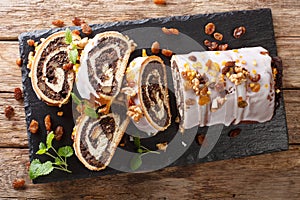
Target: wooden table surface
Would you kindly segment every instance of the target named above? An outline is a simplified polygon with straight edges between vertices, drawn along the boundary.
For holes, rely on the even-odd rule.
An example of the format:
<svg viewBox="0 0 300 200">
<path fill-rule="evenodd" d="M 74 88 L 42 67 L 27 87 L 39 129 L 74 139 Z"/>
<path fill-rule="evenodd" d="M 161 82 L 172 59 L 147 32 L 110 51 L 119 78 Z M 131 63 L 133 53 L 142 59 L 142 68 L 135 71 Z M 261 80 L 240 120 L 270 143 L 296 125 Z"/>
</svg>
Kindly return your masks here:
<svg viewBox="0 0 300 200">
<path fill-rule="evenodd" d="M 14 0 L 1 0 L 0 5 L 0 156 L 0 199 L 141 199 L 238 199 L 300 199 L 300 80 L 300 10 L 300 0 L 294 0 L 171 0 L 167 0 L 167 5 L 163 6 L 156 5 L 150 0 L 92 0 L 86 1 L 64 0 L 32 0 L 28 1 Z M 51 22 L 56 19 L 63 19 L 67 25 L 72 25 L 71 19 L 76 16 L 83 18 L 90 24 L 124 20 L 129 20 L 176 15 L 183 15 L 207 13 L 247 9 L 265 8 L 267 7 L 272 9 L 278 54 L 282 58 L 284 66 L 283 91 L 285 100 L 289 137 L 289 150 L 287 151 L 244 158 L 193 165 L 185 167 L 172 167 L 149 173 L 139 174 L 125 174 L 88 179 L 56 183 L 33 185 L 29 179 L 27 170 L 25 166 L 29 159 L 27 137 L 23 102 L 15 101 L 13 92 L 15 87 L 21 87 L 21 75 L 20 68 L 14 63 L 19 56 L 17 37 L 21 32 L 52 28 Z M 24 178 L 26 182 L 26 190 L 13 190 L 12 183 L 15 178 Z M 12 105 L 15 109 L 15 116 L 9 121 L 4 115 L 4 109 L 6 105 Z"/>
</svg>

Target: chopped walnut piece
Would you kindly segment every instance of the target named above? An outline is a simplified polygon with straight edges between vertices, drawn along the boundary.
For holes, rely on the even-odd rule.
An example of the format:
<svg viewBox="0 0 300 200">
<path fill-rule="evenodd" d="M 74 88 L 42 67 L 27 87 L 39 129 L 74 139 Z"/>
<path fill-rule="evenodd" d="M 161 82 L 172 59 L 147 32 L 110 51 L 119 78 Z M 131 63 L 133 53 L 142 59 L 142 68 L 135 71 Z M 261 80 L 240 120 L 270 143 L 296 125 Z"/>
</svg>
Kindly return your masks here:
<svg viewBox="0 0 300 200">
<path fill-rule="evenodd" d="M 205 27 L 205 33 L 208 35 L 210 35 L 214 33 L 215 31 L 215 27 L 214 23 L 208 23 Z"/>
<path fill-rule="evenodd" d="M 29 127 L 29 131 L 33 134 L 36 134 L 38 130 L 39 126 L 38 122 L 37 121 L 33 119 L 33 121 L 32 119 Z"/>
<path fill-rule="evenodd" d="M 80 40 L 75 41 L 72 43 L 78 47 L 78 49 L 84 49 L 84 48 L 88 43 L 88 38 L 86 37 Z"/>
<path fill-rule="evenodd" d="M 57 141 L 60 141 L 61 140 L 64 133 L 64 130 L 62 126 L 57 126 L 54 133 L 54 136 Z"/>
<path fill-rule="evenodd" d="M 228 44 L 219 44 L 218 49 L 218 50 L 223 51 L 227 50 L 228 46 Z"/>
<path fill-rule="evenodd" d="M 168 143 L 166 142 L 162 143 L 160 143 L 156 144 L 156 146 L 158 149 L 159 150 L 165 151 L 165 153 L 168 146 Z"/>
<path fill-rule="evenodd" d="M 21 58 L 17 58 L 19 59 L 16 59 L 16 63 L 20 68 L 22 64 L 22 59 Z"/>
<path fill-rule="evenodd" d="M 173 35 L 171 34 L 175 35 L 178 35 L 179 34 L 179 30 L 175 28 L 170 28 L 162 27 L 163 34 L 164 33 L 168 35 Z"/>
<path fill-rule="evenodd" d="M 82 32 L 87 35 L 90 35 L 92 32 L 92 30 L 90 26 L 86 23 L 82 23 L 81 26 Z"/>
<path fill-rule="evenodd" d="M 22 178 L 18 178 L 13 181 L 12 185 L 15 190 L 24 189 L 25 187 L 25 180 Z"/>
<path fill-rule="evenodd" d="M 64 21 L 59 19 L 52 21 L 52 24 L 55 26 L 59 27 L 63 27 L 64 25 Z"/>
<path fill-rule="evenodd" d="M 27 44 L 30 46 L 34 46 L 35 42 L 34 40 L 30 39 L 28 41 L 27 39 Z"/>
<path fill-rule="evenodd" d="M 19 101 L 19 100 L 23 99 L 23 93 L 21 89 L 19 88 L 15 88 L 14 91 L 14 98 Z"/>
<path fill-rule="evenodd" d="M 243 35 L 245 34 L 246 30 L 247 29 L 243 26 L 235 28 L 233 35 L 234 37 L 238 39 L 239 38 Z"/>
<path fill-rule="evenodd" d="M 159 42 L 155 41 L 155 43 L 154 41 L 151 47 L 151 52 L 154 54 L 158 54 L 160 49 L 160 45 Z"/>
<path fill-rule="evenodd" d="M 223 37 L 224 36 L 220 33 L 217 32 L 213 34 L 215 39 L 221 41 L 222 41 Z"/>
<path fill-rule="evenodd" d="M 131 106 L 128 108 L 127 115 L 131 117 L 135 122 L 137 122 L 143 117 L 143 113 L 140 107 L 141 106 L 132 105 L 134 106 Z"/>
<path fill-rule="evenodd" d="M 49 114 L 45 116 L 44 121 L 45 127 L 47 131 L 51 131 L 51 124 L 52 126 L 51 121 L 51 117 Z"/>
<path fill-rule="evenodd" d="M 217 42 L 211 42 L 211 45 L 209 46 L 208 47 L 209 50 L 212 51 L 213 51 L 218 49 L 218 45 Z"/>
<path fill-rule="evenodd" d="M 162 54 L 167 57 L 168 57 L 172 56 L 173 52 L 170 50 L 166 49 L 162 49 Z"/>
<path fill-rule="evenodd" d="M 158 5 L 166 5 L 166 0 L 153 0 L 154 3 Z"/>
<path fill-rule="evenodd" d="M 14 108 L 12 106 L 8 105 L 9 106 L 6 106 L 4 111 L 5 115 L 8 119 L 12 118 L 14 114 Z"/>
<path fill-rule="evenodd" d="M 121 92 L 132 97 L 136 96 L 137 92 L 136 94 L 135 88 L 134 90 L 132 87 L 125 87 L 121 89 Z"/>
</svg>

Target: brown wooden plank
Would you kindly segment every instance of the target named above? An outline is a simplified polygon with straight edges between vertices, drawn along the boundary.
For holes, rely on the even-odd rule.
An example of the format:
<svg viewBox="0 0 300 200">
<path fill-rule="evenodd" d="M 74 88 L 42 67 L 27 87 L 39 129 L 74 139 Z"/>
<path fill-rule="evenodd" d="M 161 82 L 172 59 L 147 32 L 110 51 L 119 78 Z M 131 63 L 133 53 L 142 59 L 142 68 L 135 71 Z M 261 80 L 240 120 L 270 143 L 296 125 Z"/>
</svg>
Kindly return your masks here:
<svg viewBox="0 0 300 200">
<path fill-rule="evenodd" d="M 0 149 L 0 156 L 2 160 L 0 167 L 0 196 L 3 198 L 18 198 L 73 199 L 139 199 L 206 199 L 211 198 L 230 199 L 234 197 L 238 199 L 300 199 L 300 170 L 299 172 L 300 163 L 299 159 L 294 159 L 300 157 L 300 146 L 293 146 L 287 151 L 244 158 L 178 167 L 166 168 L 155 172 L 136 174 L 123 174 L 94 178 L 36 185 L 30 183 L 25 165 L 28 160 L 28 149 L 16 149 L 10 148 L 4 149 Z M 17 191 L 13 189 L 11 185 L 13 180 L 18 177 L 26 179 L 26 189 L 23 191 Z"/>
<path fill-rule="evenodd" d="M 0 40 L 15 40 L 20 32 L 30 31 L 38 29 L 48 29 L 51 25 L 52 20 L 58 19 L 63 19 L 67 25 L 71 25 L 71 19 L 75 16 L 83 17 L 88 22 L 92 24 L 97 23 L 126 20 L 132 20 L 156 17 L 162 17 L 172 15 L 183 15 L 207 13 L 220 12 L 233 10 L 256 9 L 266 7 L 271 8 L 273 12 L 275 32 L 277 36 L 299 36 L 300 30 L 300 2 L 296 0 L 272 1 L 274 0 L 246 0 L 242 1 L 228 0 L 216 0 L 212 1 L 194 0 L 179 0 L 167 1 L 167 6 L 159 6 L 154 4 L 151 0 L 147 1 L 141 0 L 134 1 L 130 0 L 102 1 L 76 1 L 71 3 L 67 0 L 58 1 L 54 0 L 43 1 L 39 0 L 27 1 L 22 2 L 18 0 L 2 0 L 0 3 Z"/>
</svg>

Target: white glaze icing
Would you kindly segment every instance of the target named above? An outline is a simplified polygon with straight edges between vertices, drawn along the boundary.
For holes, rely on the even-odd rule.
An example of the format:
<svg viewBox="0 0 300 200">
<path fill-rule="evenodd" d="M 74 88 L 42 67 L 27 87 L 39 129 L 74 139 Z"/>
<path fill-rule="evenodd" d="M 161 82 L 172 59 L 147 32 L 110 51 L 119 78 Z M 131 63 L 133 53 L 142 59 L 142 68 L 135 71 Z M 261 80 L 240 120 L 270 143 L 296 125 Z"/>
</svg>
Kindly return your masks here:
<svg viewBox="0 0 300 200">
<path fill-rule="evenodd" d="M 189 129 L 195 126 L 209 126 L 217 124 L 223 124 L 227 126 L 231 124 L 237 124 L 242 121 L 249 121 L 264 122 L 269 120 L 272 118 L 274 110 L 274 98 L 271 101 L 267 99 L 269 95 L 274 96 L 274 83 L 271 65 L 271 57 L 265 54 L 261 54 L 261 52 L 267 52 L 267 50 L 261 47 L 254 47 L 250 48 L 243 48 L 236 50 L 232 50 L 216 52 L 215 51 L 201 52 L 193 52 L 183 55 L 173 55 L 171 60 L 172 68 L 172 73 L 174 82 L 179 79 L 180 84 L 174 84 L 175 90 L 182 90 L 183 97 L 181 98 L 178 92 L 175 92 L 177 105 L 179 108 L 183 128 Z M 217 109 L 212 111 L 211 108 L 214 101 L 220 100 L 219 93 L 209 87 L 210 95 L 210 103 L 201 107 L 198 102 L 191 106 L 184 103 L 182 109 L 180 103 L 180 102 L 184 102 L 189 98 L 193 99 L 197 102 L 199 98 L 192 89 L 181 89 L 185 81 L 181 74 L 185 70 L 185 66 L 187 66 L 191 69 L 207 75 L 209 82 L 213 82 L 220 75 L 226 61 L 236 61 L 236 65 L 246 68 L 250 73 L 251 75 L 260 74 L 261 78 L 258 82 L 260 85 L 260 90 L 257 92 L 252 92 L 248 85 L 252 82 L 249 80 L 246 82 L 236 85 L 226 78 L 226 90 L 233 92 L 225 96 L 226 100 L 224 104 Z M 220 72 L 207 68 L 206 65 L 209 59 L 214 63 L 220 66 Z M 244 109 L 237 106 L 239 96 L 249 104 Z M 188 58 L 191 56 L 195 56 L 198 61 L 192 61 Z M 176 71 L 173 61 L 175 61 L 178 67 L 179 72 Z"/>
</svg>

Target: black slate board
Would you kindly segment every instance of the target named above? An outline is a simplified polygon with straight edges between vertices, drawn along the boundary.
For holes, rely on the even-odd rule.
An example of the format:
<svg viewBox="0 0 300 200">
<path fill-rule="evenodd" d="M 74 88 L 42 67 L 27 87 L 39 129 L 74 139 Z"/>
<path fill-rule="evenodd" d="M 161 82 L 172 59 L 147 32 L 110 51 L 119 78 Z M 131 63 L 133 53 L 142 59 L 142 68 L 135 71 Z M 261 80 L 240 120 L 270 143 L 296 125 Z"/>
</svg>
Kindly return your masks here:
<svg viewBox="0 0 300 200">
<path fill-rule="evenodd" d="M 104 31 L 115 30 L 125 33 L 137 43 L 139 50 L 135 51 L 130 59 L 141 54 L 141 48 L 147 48 L 148 54 L 152 42 L 163 38 L 162 47 L 171 49 L 176 53 L 187 53 L 193 50 L 201 50 L 204 39 L 212 40 L 212 38 L 204 33 L 204 26 L 209 22 L 215 22 L 218 31 L 224 35 L 224 41 L 229 44 L 230 48 L 237 48 L 255 46 L 261 46 L 265 48 L 269 51 L 271 56 L 277 56 L 277 50 L 274 35 L 271 11 L 270 9 L 258 9 L 260 10 L 239 11 L 201 15 L 168 17 L 164 18 L 150 19 L 109 23 L 92 25 L 93 31 L 92 37 L 96 34 Z M 280 92 L 277 99 L 277 105 L 274 116 L 271 121 L 265 123 L 247 124 L 241 124 L 227 127 L 223 126 L 221 128 L 222 133 L 216 145 L 208 155 L 203 158 L 198 157 L 200 146 L 195 140 L 196 133 L 207 133 L 208 129 L 212 132 L 213 128 L 209 127 L 200 128 L 197 130 L 188 130 L 184 135 L 178 132 L 178 125 L 172 123 L 171 127 L 164 133 L 160 133 L 156 136 L 152 138 L 142 139 L 142 143 L 149 148 L 154 149 L 157 142 L 164 142 L 175 138 L 179 149 L 184 149 L 184 154 L 174 162 L 167 162 L 161 165 L 169 164 L 175 166 L 234 158 L 284 150 L 288 150 L 288 138 L 283 96 Z M 51 114 L 53 127 L 62 124 L 65 130 L 65 134 L 61 142 L 55 142 L 55 147 L 58 147 L 72 144 L 71 135 L 72 129 L 74 125 L 72 111 L 72 106 L 71 102 L 61 108 L 53 107 L 48 106 L 37 98 L 32 88 L 30 80 L 26 66 L 28 62 L 28 53 L 34 49 L 28 46 L 26 40 L 33 39 L 36 41 L 62 29 L 52 29 L 48 30 L 24 33 L 19 36 L 20 48 L 20 53 L 23 60 L 22 73 L 22 78 L 24 93 L 24 99 L 27 127 L 32 119 L 38 120 L 40 127 L 38 134 L 32 135 L 28 132 L 30 155 L 30 159 L 39 158 L 42 162 L 50 158 L 35 154 L 41 141 L 45 141 L 46 133 L 43 121 L 45 115 Z M 79 178 L 93 177 L 110 174 L 120 173 L 120 171 L 109 168 L 99 172 L 93 172 L 86 169 L 78 160 L 75 155 L 69 161 L 70 170 L 74 173 L 70 174 L 55 170 L 49 175 L 35 179 L 33 183 L 41 183 L 74 179 Z M 179 36 L 170 36 L 166 37 L 161 31 L 157 31 L 163 26 L 172 27 L 179 29 L 183 38 L 180 42 L 175 38 Z M 232 31 L 237 27 L 242 25 L 246 27 L 247 31 L 245 35 L 240 39 L 235 39 L 232 35 Z M 121 164 L 128 166 L 128 160 L 122 160 L 122 152 L 117 151 L 112 162 L 116 163 L 119 158 Z M 147 171 L 147 165 L 151 165 L 151 163 L 155 157 L 150 156 L 144 160 L 140 169 Z M 241 129 L 241 133 L 236 137 L 233 138 L 228 136 L 229 132 L 236 128 Z M 124 135 L 124 140 L 128 144 L 124 149 L 130 151 L 134 149 L 132 144 L 128 140 L 128 135 Z M 174 105 L 174 94 L 170 99 L 172 107 L 173 122 L 177 112 Z M 64 117 L 56 117 L 57 111 L 64 111 Z M 161 156 L 167 160 L 172 160 L 172 152 L 165 157 Z M 182 145 L 182 141 L 190 145 L 188 149 Z M 169 65 L 169 60 L 162 56 L 167 65 Z M 176 147 L 168 147 L 167 153 Z M 137 29 L 133 31 L 130 29 L 148 27 L 145 29 Z M 129 130 L 134 129 L 131 123 Z M 278 70 L 282 76 L 282 68 Z M 281 87 L 281 79 L 277 82 Z M 79 27 L 71 27 L 71 29 L 75 29 Z M 217 129 L 221 127 L 214 127 Z M 194 134 L 188 134 L 190 132 Z"/>
</svg>

